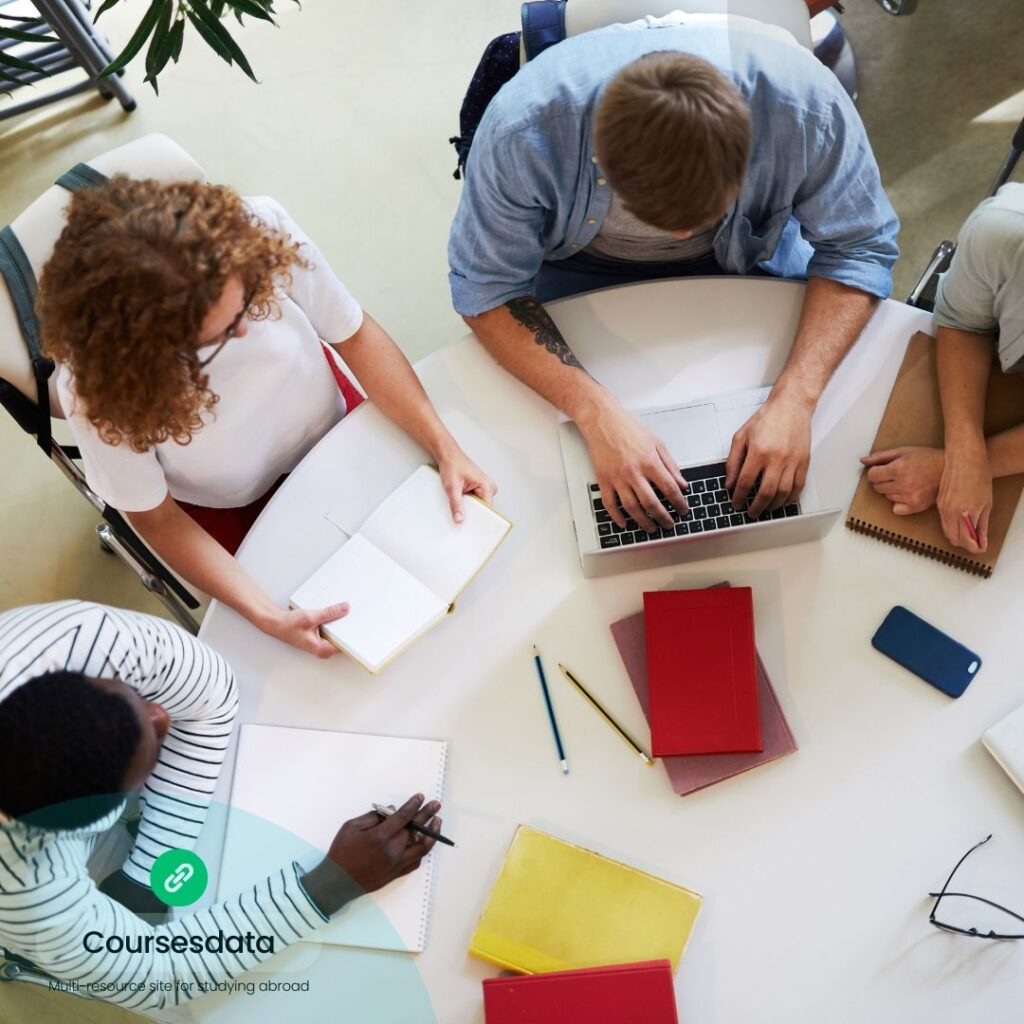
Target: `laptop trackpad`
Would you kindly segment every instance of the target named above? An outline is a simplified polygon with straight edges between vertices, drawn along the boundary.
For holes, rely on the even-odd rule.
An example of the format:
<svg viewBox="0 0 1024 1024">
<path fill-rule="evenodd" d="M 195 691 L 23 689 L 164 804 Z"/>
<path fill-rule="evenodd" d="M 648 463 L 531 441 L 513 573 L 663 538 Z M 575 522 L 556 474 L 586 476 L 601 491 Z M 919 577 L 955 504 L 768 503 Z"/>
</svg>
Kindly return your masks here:
<svg viewBox="0 0 1024 1024">
<path fill-rule="evenodd" d="M 638 417 L 650 430 L 664 442 L 678 465 L 687 465 L 702 461 L 710 461 L 724 458 L 725 454 L 719 434 L 716 406 L 712 403 L 642 414 Z"/>
</svg>

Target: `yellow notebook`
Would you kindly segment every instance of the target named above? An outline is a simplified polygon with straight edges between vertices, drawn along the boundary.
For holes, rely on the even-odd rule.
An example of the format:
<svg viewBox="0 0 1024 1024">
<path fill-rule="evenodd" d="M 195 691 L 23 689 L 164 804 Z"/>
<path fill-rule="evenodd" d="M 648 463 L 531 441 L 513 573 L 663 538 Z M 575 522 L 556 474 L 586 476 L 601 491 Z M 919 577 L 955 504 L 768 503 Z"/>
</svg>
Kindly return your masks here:
<svg viewBox="0 0 1024 1024">
<path fill-rule="evenodd" d="M 676 970 L 702 905 L 702 897 L 692 891 L 528 827 L 518 827 L 501 872 L 470 943 L 470 954 L 509 970 L 530 974 L 668 958 Z"/>
</svg>

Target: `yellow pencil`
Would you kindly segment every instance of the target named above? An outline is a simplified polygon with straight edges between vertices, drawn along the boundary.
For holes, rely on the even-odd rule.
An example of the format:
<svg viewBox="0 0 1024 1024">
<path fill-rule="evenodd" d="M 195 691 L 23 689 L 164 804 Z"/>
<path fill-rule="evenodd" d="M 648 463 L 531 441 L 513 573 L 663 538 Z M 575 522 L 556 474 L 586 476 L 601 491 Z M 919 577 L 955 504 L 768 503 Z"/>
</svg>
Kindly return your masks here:
<svg viewBox="0 0 1024 1024">
<path fill-rule="evenodd" d="M 654 765 L 654 759 L 642 749 L 636 741 L 622 728 L 566 666 L 559 664 L 559 668 L 567 679 L 605 720 L 648 766 Z"/>
</svg>

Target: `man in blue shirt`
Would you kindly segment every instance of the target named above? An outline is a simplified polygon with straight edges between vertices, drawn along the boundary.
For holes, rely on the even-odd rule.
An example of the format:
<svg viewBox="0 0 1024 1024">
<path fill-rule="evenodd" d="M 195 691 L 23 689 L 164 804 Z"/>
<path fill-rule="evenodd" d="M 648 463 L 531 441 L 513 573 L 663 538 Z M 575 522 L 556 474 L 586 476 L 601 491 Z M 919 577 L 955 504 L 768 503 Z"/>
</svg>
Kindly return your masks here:
<svg viewBox="0 0 1024 1024">
<path fill-rule="evenodd" d="M 760 480 L 752 514 L 790 502 L 803 486 L 810 457 L 812 415 L 826 384 L 881 299 L 889 296 L 899 221 L 886 198 L 862 123 L 838 81 L 806 49 L 751 28 L 697 21 L 692 24 L 615 26 L 566 39 L 526 65 L 492 100 L 479 126 L 468 161 L 465 185 L 449 240 L 450 280 L 454 306 L 499 363 L 574 419 L 586 439 L 606 509 L 623 525 L 614 497 L 646 530 L 669 523 L 654 488 L 683 511 L 685 483 L 666 448 L 583 369 L 542 305 L 543 301 L 606 284 L 696 273 L 767 273 L 809 281 L 790 355 L 767 403 L 736 433 L 728 459 L 728 484 L 738 508 Z"/>
</svg>

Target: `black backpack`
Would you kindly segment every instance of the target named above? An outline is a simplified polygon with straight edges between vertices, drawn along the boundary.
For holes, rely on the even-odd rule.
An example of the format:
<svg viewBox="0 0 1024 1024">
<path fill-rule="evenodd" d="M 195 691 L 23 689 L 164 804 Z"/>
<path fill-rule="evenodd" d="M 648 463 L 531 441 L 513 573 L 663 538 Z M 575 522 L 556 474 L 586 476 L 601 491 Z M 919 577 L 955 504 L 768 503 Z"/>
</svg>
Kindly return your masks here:
<svg viewBox="0 0 1024 1024">
<path fill-rule="evenodd" d="M 534 0 L 521 4 L 522 32 L 509 33 L 496 37 L 487 45 L 471 80 L 460 109 L 460 134 L 448 140 L 456 149 L 458 161 L 453 177 L 457 180 L 461 178 L 478 125 L 487 107 L 500 88 L 516 74 L 520 66 L 520 45 L 528 61 L 544 50 L 565 38 L 565 0 Z"/>
</svg>

